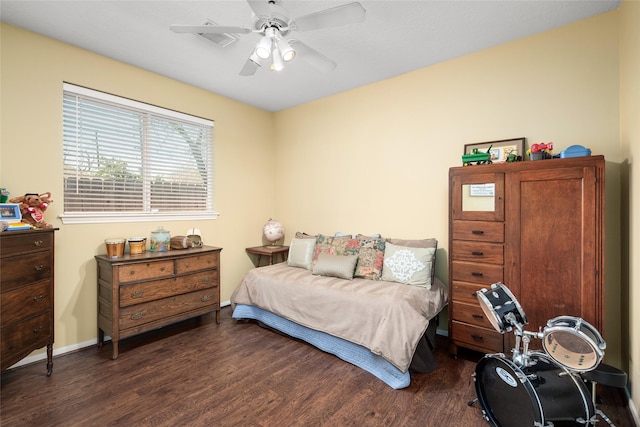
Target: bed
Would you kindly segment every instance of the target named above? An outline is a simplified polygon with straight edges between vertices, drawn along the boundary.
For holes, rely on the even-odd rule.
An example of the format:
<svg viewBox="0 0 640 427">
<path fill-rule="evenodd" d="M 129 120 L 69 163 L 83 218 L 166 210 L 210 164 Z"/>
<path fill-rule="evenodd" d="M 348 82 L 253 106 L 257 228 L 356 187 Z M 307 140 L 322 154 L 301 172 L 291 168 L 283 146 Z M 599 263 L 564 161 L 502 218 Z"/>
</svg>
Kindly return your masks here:
<svg viewBox="0 0 640 427">
<path fill-rule="evenodd" d="M 410 385 L 410 372 L 430 372 L 437 366 L 432 351 L 435 347 L 435 333 L 439 314 L 447 303 L 448 289 L 437 277 L 427 286 L 414 286 L 386 280 L 373 280 L 362 277 L 345 278 L 335 274 L 319 274 L 315 267 L 302 268 L 285 263 L 256 268 L 248 271 L 231 296 L 233 319 L 252 319 L 266 326 L 307 342 L 369 372 L 396 390 Z M 346 260 L 334 253 L 332 262 Z M 319 259 L 316 251 L 314 261 Z"/>
</svg>

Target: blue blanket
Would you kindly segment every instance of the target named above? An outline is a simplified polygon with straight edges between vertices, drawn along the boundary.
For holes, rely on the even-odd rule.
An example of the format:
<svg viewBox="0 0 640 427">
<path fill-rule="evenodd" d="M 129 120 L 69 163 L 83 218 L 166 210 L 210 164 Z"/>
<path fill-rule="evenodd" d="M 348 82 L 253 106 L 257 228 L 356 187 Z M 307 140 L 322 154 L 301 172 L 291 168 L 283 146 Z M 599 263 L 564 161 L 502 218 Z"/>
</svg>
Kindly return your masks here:
<svg viewBox="0 0 640 427">
<path fill-rule="evenodd" d="M 369 372 L 394 389 L 406 388 L 410 383 L 410 375 L 408 371 L 404 373 L 380 356 L 374 354 L 364 347 L 334 336 L 302 326 L 270 312 L 251 305 L 237 304 L 232 315 L 234 319 L 251 319 L 259 321 L 270 327 L 296 338 L 303 340 L 328 353 L 333 354 L 344 360 Z"/>
</svg>

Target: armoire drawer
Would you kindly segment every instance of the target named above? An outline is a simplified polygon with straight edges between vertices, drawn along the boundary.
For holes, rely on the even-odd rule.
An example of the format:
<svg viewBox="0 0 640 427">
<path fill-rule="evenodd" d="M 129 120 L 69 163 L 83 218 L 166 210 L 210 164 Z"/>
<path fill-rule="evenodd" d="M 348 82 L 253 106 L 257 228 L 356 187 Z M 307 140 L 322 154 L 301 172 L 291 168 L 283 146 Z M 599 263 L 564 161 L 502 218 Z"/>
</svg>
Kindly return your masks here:
<svg viewBox="0 0 640 427">
<path fill-rule="evenodd" d="M 453 260 L 458 261 L 481 262 L 493 264 L 503 264 L 504 260 L 504 246 L 499 243 L 494 243 L 467 241 L 463 241 L 453 240 L 452 253 Z"/>
<path fill-rule="evenodd" d="M 449 297 L 453 300 L 473 304 L 478 304 L 477 292 L 484 288 L 488 289 L 490 285 L 479 284 L 475 284 L 464 282 L 460 282 L 452 281 L 452 293 Z"/>
<path fill-rule="evenodd" d="M 504 241 L 504 222 L 478 221 L 458 220 L 453 222 L 453 232 L 452 234 L 453 240 L 464 240 L 503 243 Z"/>
<path fill-rule="evenodd" d="M 454 301 L 452 311 L 454 320 L 487 328 L 492 328 L 492 325 L 486 317 L 480 305 L 476 302 L 475 304 L 465 303 Z"/>
<path fill-rule="evenodd" d="M 461 281 L 482 284 L 488 286 L 494 283 L 503 282 L 503 266 L 484 263 L 477 263 L 458 261 L 453 261 L 452 279 L 455 281 Z"/>
<path fill-rule="evenodd" d="M 454 320 L 452 322 L 452 339 L 468 344 L 472 348 L 489 353 L 498 352 L 503 352 L 503 335 L 497 332 L 493 329 L 489 329 L 478 326 L 463 323 Z"/>
</svg>

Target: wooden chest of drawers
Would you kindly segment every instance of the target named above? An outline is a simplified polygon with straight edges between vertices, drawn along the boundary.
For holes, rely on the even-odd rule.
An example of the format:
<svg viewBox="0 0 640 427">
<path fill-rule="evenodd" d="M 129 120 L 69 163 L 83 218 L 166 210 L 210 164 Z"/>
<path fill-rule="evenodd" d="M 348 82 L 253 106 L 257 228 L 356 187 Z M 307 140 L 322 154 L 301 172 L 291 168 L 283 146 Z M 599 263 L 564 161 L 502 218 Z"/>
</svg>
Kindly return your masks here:
<svg viewBox="0 0 640 427">
<path fill-rule="evenodd" d="M 111 336 L 113 347 L 112 359 L 118 358 L 118 344 L 119 340 L 209 312 L 216 312 L 216 321 L 219 322 L 220 299 L 220 248 L 212 247 L 199 248 L 161 252 L 147 252 L 137 255 L 126 254 L 122 257 L 112 258 L 105 255 L 96 256 L 98 267 L 98 345 L 103 345 L 105 334 Z"/>
<path fill-rule="evenodd" d="M 52 374 L 52 353 L 54 338 L 53 306 L 54 302 L 54 234 L 55 229 L 0 232 L 0 310 L 1 316 L 0 363 L 2 372 L 37 349 L 47 346 L 47 376 Z"/>
</svg>

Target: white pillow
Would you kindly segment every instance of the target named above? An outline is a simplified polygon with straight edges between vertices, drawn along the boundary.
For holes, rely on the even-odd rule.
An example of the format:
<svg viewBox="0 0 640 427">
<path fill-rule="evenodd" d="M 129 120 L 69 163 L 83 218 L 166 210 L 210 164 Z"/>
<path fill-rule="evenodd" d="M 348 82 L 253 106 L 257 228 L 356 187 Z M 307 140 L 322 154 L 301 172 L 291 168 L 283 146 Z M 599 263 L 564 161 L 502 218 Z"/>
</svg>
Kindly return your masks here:
<svg viewBox="0 0 640 427">
<path fill-rule="evenodd" d="M 314 252 L 315 244 L 316 243 L 315 239 L 303 238 L 292 238 L 290 245 L 287 263 L 290 266 L 304 268 L 310 270 L 312 264 Z"/>
<path fill-rule="evenodd" d="M 380 278 L 385 281 L 392 281 L 407 284 L 431 288 L 431 273 L 433 257 L 435 252 L 435 248 L 419 248 L 395 245 L 387 242 L 385 248 L 382 277 Z"/>
</svg>

